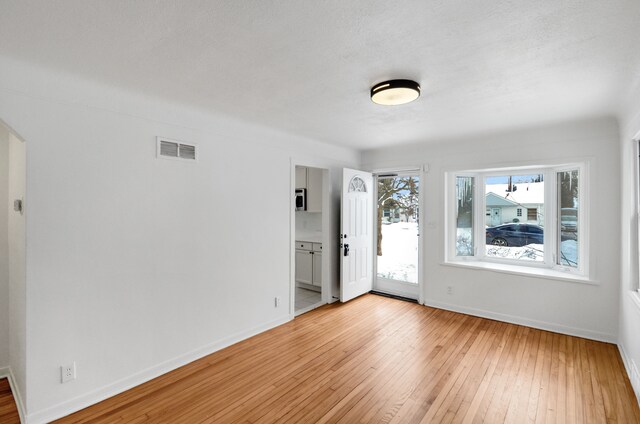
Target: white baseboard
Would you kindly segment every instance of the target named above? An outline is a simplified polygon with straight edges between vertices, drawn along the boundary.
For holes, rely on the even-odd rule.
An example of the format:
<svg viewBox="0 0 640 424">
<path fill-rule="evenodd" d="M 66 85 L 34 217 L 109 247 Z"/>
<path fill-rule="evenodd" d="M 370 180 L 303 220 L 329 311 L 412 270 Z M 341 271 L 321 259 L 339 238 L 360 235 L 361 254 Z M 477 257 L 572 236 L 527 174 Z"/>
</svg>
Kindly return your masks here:
<svg viewBox="0 0 640 424">
<path fill-rule="evenodd" d="M 28 414 L 27 420 L 22 423 L 35 424 L 46 423 L 63 417 L 130 389 L 217 351 L 292 320 L 290 315 L 239 333 L 169 360 L 93 391 L 48 408 Z"/>
<path fill-rule="evenodd" d="M 619 350 L 627 373 L 639 404 L 640 406 L 640 374 L 634 361 L 629 358 L 623 344 L 617 344 Z"/>
<path fill-rule="evenodd" d="M 14 375 L 11 367 L 7 366 L 8 367 L 0 367 L 0 378 L 7 378 L 15 401 L 21 423 L 26 423 L 24 405 L 21 398 L 20 392 Z"/>
<path fill-rule="evenodd" d="M 568 335 L 599 341 L 615 344 L 617 343 L 617 339 L 615 335 L 608 334 L 589 330 L 571 327 L 553 323 L 544 322 L 516 316 L 460 306 L 432 300 L 425 299 L 424 305 L 436 308 L 500 321 Z"/>
</svg>

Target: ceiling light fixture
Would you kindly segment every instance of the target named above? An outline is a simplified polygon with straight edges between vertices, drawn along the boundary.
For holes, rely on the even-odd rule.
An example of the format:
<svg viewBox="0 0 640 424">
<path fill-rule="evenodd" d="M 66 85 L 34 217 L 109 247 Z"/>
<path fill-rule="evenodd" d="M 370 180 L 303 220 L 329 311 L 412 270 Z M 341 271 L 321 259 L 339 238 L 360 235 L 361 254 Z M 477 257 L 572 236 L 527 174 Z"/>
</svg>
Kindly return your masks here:
<svg viewBox="0 0 640 424">
<path fill-rule="evenodd" d="M 373 86 L 371 90 L 371 99 L 374 103 L 382 105 L 398 105 L 408 103 L 417 99 L 420 95 L 421 89 L 419 84 L 415 81 L 403 79 L 398 79 L 379 83 Z"/>
</svg>

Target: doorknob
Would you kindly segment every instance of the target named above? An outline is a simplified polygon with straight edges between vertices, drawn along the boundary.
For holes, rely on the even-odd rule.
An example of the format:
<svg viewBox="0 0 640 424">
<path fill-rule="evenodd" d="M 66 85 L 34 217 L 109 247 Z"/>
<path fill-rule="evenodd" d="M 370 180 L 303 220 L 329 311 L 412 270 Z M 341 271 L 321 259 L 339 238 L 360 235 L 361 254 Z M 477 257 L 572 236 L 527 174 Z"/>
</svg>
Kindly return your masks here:
<svg viewBox="0 0 640 424">
<path fill-rule="evenodd" d="M 349 256 L 349 246 L 348 244 L 344 244 L 344 257 Z"/>
</svg>

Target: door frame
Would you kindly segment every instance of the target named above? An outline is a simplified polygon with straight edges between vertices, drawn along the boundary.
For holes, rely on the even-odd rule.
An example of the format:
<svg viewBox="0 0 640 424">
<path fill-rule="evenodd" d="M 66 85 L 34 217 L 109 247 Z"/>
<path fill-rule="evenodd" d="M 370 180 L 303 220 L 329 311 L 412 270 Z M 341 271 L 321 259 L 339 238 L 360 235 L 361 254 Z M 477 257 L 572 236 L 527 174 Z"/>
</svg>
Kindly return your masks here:
<svg viewBox="0 0 640 424">
<path fill-rule="evenodd" d="M 289 221 L 290 225 L 289 234 L 289 309 L 289 315 L 290 319 L 295 319 L 295 255 L 296 251 L 295 190 L 296 166 L 311 167 L 323 170 L 322 183 L 322 269 L 321 300 L 322 305 L 332 303 L 332 286 L 335 278 L 331 273 L 331 258 L 335 253 L 331 235 L 331 207 L 330 203 L 331 197 L 331 169 L 325 164 L 317 162 L 312 159 L 303 159 L 290 157 L 290 184 L 289 191 L 290 195 L 289 214 Z"/>
<path fill-rule="evenodd" d="M 377 217 L 377 179 L 379 175 L 390 174 L 396 174 L 399 176 L 418 175 L 419 179 L 418 203 L 419 207 L 418 216 L 419 223 L 418 232 L 418 270 L 417 274 L 418 278 L 417 286 L 418 296 L 417 300 L 419 304 L 424 304 L 425 297 L 424 292 L 426 283 L 424 261 L 424 233 L 427 226 L 425 219 L 425 198 L 423 190 L 425 180 L 429 169 L 427 165 L 421 166 L 402 166 L 379 169 L 375 169 L 371 171 L 374 176 L 374 203 L 372 224 L 374 227 L 372 232 L 373 236 L 374 246 L 377 246 L 377 225 L 376 221 Z M 377 273 L 377 247 L 372 250 L 374 268 L 373 273 L 374 280 L 373 285 L 375 289 L 378 280 Z M 412 283 L 404 282 L 396 280 L 383 279 L 383 285 L 391 281 L 395 284 L 415 286 Z M 398 290 L 398 296 L 408 297 L 410 296 L 403 296 L 402 292 Z"/>
</svg>

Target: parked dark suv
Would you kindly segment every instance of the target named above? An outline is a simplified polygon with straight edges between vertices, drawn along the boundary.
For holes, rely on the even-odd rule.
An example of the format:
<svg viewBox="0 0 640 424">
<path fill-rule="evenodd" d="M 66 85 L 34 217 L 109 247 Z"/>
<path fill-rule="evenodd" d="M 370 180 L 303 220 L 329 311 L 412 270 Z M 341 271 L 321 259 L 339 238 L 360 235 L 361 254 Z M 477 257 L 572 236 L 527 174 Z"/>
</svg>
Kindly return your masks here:
<svg viewBox="0 0 640 424">
<path fill-rule="evenodd" d="M 543 244 L 543 228 L 537 225 L 529 224 L 515 224 L 507 224 L 486 228 L 486 243 L 498 246 L 512 246 L 519 247 L 531 244 Z"/>
</svg>

